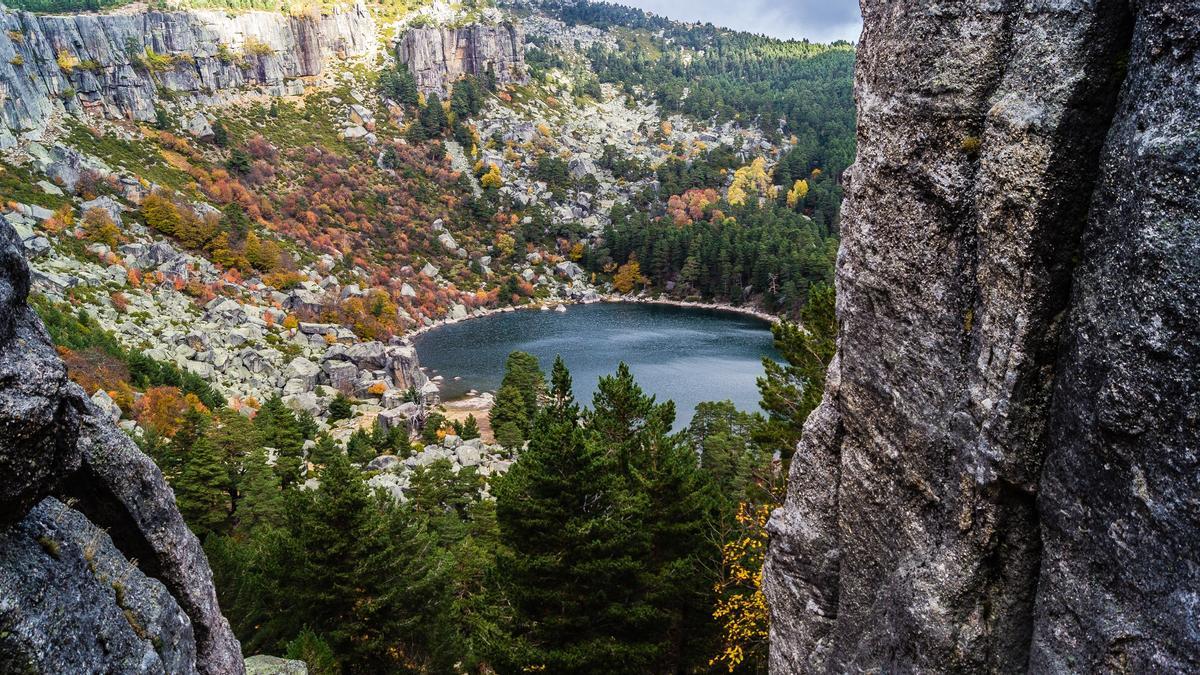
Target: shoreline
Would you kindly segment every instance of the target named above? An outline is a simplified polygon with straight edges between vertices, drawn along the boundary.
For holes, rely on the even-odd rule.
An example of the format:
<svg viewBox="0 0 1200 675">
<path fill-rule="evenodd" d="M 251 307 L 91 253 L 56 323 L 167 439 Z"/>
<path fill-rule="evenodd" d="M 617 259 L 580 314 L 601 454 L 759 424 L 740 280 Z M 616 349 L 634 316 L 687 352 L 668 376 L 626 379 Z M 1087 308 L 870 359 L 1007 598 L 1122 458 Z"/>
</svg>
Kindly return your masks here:
<svg viewBox="0 0 1200 675">
<path fill-rule="evenodd" d="M 597 294 L 597 299 L 589 301 L 573 300 L 564 300 L 525 305 L 517 307 L 485 308 L 476 313 L 472 313 L 461 319 L 442 319 L 404 335 L 403 339 L 415 348 L 414 339 L 442 327 L 461 323 L 497 314 L 536 310 L 541 311 L 553 311 L 556 306 L 579 306 L 602 303 L 660 305 L 724 312 L 751 317 L 772 324 L 782 321 L 782 317 L 751 307 L 729 305 L 724 303 L 688 301 L 666 298 L 661 295 L 652 297 L 631 296 L 612 294 Z M 469 393 L 453 399 L 441 399 L 441 404 L 467 402 L 481 399 L 485 396 L 491 397 L 494 392 L 478 392 L 473 395 Z M 420 370 L 428 375 L 425 366 L 419 366 Z"/>
<path fill-rule="evenodd" d="M 727 303 L 678 300 L 659 296 L 650 297 L 609 294 L 597 294 L 597 300 L 587 301 L 565 299 L 518 306 L 510 306 L 498 308 L 484 308 L 459 319 L 440 319 L 428 325 L 420 327 L 401 336 L 402 339 L 411 343 L 413 339 L 440 328 L 490 316 L 496 314 L 535 310 L 544 311 L 553 311 L 556 306 L 579 306 L 602 303 L 620 303 L 661 305 L 726 312 L 748 316 L 773 324 L 781 321 L 783 317 L 752 307 L 731 305 Z"/>
</svg>

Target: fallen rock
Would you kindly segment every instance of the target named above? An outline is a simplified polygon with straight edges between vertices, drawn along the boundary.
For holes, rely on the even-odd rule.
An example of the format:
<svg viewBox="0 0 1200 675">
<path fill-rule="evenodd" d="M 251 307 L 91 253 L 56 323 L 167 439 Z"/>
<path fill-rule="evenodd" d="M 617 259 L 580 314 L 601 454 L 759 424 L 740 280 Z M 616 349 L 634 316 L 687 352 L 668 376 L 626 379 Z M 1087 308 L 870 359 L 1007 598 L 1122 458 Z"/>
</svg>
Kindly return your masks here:
<svg viewBox="0 0 1200 675">
<path fill-rule="evenodd" d="M 245 660 L 246 675 L 308 675 L 308 670 L 305 661 L 285 659 L 273 656 L 263 655 L 254 655 Z"/>
</svg>

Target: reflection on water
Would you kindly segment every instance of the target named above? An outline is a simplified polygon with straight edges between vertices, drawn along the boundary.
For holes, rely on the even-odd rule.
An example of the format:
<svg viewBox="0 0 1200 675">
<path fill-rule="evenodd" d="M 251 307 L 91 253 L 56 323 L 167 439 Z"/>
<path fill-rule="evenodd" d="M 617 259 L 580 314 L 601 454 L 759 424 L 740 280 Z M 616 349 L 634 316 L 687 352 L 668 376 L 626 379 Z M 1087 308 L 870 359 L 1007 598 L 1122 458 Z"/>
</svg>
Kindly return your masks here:
<svg viewBox="0 0 1200 675">
<path fill-rule="evenodd" d="M 524 311 L 498 314 L 438 328 L 415 339 L 420 359 L 430 375 L 443 375 L 442 396 L 448 400 L 464 396 L 469 390 L 494 391 L 502 380 L 504 360 L 511 351 L 524 350 L 537 356 L 547 372 L 556 354 L 561 354 L 572 371 L 577 399 L 589 405 L 599 376 L 612 373 L 621 360 L 627 362 L 641 386 L 658 397 L 676 401 L 679 428 L 688 422 L 697 402 L 730 399 L 742 410 L 757 410 L 759 401 L 755 380 L 762 372 L 761 357 L 777 358 L 767 323 L 755 318 L 728 312 L 660 305 L 607 303 L 568 307 L 568 312 Z"/>
</svg>

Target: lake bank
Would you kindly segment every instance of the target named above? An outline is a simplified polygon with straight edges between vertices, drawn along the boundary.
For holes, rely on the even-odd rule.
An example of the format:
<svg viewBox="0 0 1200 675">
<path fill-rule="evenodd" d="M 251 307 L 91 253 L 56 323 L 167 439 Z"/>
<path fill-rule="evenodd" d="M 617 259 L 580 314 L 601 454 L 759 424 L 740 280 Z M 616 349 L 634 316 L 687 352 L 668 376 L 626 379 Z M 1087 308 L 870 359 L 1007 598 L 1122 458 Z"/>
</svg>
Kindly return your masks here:
<svg viewBox="0 0 1200 675">
<path fill-rule="evenodd" d="M 622 303 L 659 305 L 727 312 L 756 318 L 768 323 L 778 323 L 783 317 L 753 307 L 733 305 L 719 302 L 704 302 L 680 300 L 665 297 L 661 294 L 655 297 L 612 294 L 596 294 L 596 299 L 587 301 L 568 299 L 563 299 L 533 304 L 495 308 L 480 308 L 463 318 L 453 319 L 446 318 L 437 320 L 428 325 L 419 327 L 400 336 L 404 339 L 411 340 L 442 327 L 497 315 L 525 311 L 554 311 L 557 306 L 567 307 L 603 303 Z"/>
<path fill-rule="evenodd" d="M 702 303 L 661 302 L 650 299 L 633 302 L 623 300 L 566 305 L 564 311 L 494 312 L 472 321 L 461 320 L 440 326 L 436 333 L 426 331 L 412 340 L 422 366 L 431 378 L 437 378 L 443 401 L 457 401 L 472 393 L 496 391 L 503 376 L 504 362 L 511 351 L 526 351 L 536 356 L 546 371 L 560 354 L 574 375 L 576 398 L 582 403 L 589 403 L 599 377 L 611 374 L 622 360 L 628 364 L 643 388 L 663 399 L 675 400 L 680 423 L 687 423 L 697 402 L 730 399 L 745 411 L 758 409 L 757 377 L 762 373 L 762 358 L 778 359 L 766 317 Z"/>
</svg>

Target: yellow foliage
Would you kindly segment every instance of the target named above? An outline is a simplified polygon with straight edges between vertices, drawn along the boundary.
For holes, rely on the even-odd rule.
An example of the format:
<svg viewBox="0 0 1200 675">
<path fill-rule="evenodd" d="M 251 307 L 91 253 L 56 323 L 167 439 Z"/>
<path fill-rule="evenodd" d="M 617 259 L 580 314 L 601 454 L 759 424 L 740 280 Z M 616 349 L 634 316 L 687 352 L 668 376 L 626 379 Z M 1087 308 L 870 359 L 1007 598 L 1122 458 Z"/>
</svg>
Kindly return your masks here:
<svg viewBox="0 0 1200 675">
<path fill-rule="evenodd" d="M 286 316 L 282 322 L 282 327 L 287 330 L 293 330 L 298 328 L 298 320 L 296 316 L 290 314 Z"/>
<path fill-rule="evenodd" d="M 56 55 L 56 60 L 57 64 L 62 71 L 67 74 L 71 73 L 74 68 L 78 66 L 80 62 L 78 58 L 65 49 L 59 49 Z"/>
<path fill-rule="evenodd" d="M 761 571 L 767 544 L 766 523 L 774 506 L 769 504 L 755 507 L 742 502 L 735 516 L 740 534 L 722 546 L 722 576 L 714 587 L 719 597 L 712 616 L 722 625 L 722 651 L 710 660 L 709 666 L 724 666 L 730 673 L 734 672 L 749 658 L 764 659 L 768 641 L 769 613 L 761 583 Z"/>
<path fill-rule="evenodd" d="M 121 232 L 109 215 L 105 210 L 98 208 L 91 208 L 84 214 L 83 223 L 84 237 L 90 241 L 105 244 L 111 249 L 115 249 L 121 238 Z"/>
<path fill-rule="evenodd" d="M 731 204 L 738 205 L 745 204 L 750 193 L 755 193 L 763 197 L 773 198 L 775 194 L 775 188 L 766 169 L 766 159 L 760 156 L 747 165 L 735 170 L 733 181 L 727 193 L 727 199 Z"/>
<path fill-rule="evenodd" d="M 803 179 L 799 179 L 794 182 L 793 186 L 786 195 L 787 205 L 791 208 L 795 208 L 798 203 L 807 195 L 809 188 L 807 181 Z"/>
<path fill-rule="evenodd" d="M 569 253 L 570 260 L 577 261 L 583 259 L 584 250 L 584 246 L 582 242 L 576 242 L 572 247 Z"/>
<path fill-rule="evenodd" d="M 499 233 L 496 238 L 496 247 L 505 255 L 511 255 L 515 250 L 515 240 L 512 236 L 505 233 Z"/>
<path fill-rule="evenodd" d="M 368 389 L 368 393 L 374 396 L 380 396 L 387 391 L 387 387 L 386 383 L 380 381 L 372 384 Z"/>
<path fill-rule="evenodd" d="M 620 266 L 614 276 L 613 283 L 615 288 L 622 293 L 630 293 L 636 285 L 644 283 L 647 280 L 640 274 L 640 264 L 632 255 L 628 262 Z"/>
<path fill-rule="evenodd" d="M 485 189 L 497 189 L 504 185 L 498 165 L 492 164 L 491 163 L 488 170 L 480 179 L 481 186 Z"/>
<path fill-rule="evenodd" d="M 669 120 L 663 120 L 660 126 L 663 136 L 670 136 L 673 131 L 673 127 Z"/>
</svg>

